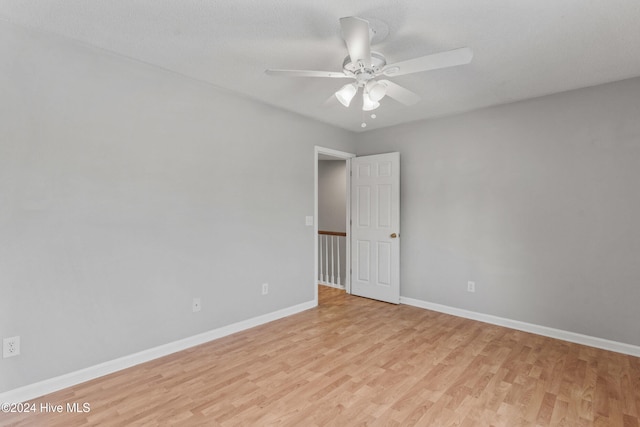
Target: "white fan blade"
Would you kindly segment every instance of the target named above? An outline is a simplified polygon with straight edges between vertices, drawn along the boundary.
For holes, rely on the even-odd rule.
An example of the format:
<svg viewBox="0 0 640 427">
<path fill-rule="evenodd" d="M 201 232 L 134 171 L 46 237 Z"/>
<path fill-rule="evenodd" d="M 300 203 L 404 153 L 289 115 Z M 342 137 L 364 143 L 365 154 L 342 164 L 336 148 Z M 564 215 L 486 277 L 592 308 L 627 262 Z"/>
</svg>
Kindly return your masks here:
<svg viewBox="0 0 640 427">
<path fill-rule="evenodd" d="M 437 53 L 388 65 L 383 70 L 383 74 L 389 76 L 397 76 L 419 72 L 449 67 L 471 63 L 473 56 L 471 49 L 467 48 L 461 48 L 453 50 Z"/>
<path fill-rule="evenodd" d="M 333 78 L 354 78 L 342 72 L 319 71 L 305 70 L 292 70 L 272 69 L 268 69 L 264 72 L 269 75 L 279 76 L 298 77 L 310 77 Z"/>
<path fill-rule="evenodd" d="M 378 82 L 386 86 L 386 95 L 405 105 L 413 105 L 420 101 L 420 96 L 409 90 L 395 83 L 388 80 L 379 80 Z"/>
<path fill-rule="evenodd" d="M 371 67 L 370 33 L 369 25 L 368 21 L 355 17 L 345 17 L 340 19 L 343 37 L 346 43 L 350 58 L 353 63 L 360 61 L 367 67 Z"/>
</svg>

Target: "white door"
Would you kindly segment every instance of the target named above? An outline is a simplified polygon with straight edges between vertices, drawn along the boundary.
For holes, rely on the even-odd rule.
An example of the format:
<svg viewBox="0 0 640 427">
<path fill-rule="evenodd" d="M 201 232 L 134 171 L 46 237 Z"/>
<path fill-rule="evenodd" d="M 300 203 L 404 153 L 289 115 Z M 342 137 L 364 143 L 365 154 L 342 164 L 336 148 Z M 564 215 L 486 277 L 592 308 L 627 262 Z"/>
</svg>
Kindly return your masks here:
<svg viewBox="0 0 640 427">
<path fill-rule="evenodd" d="M 398 152 L 377 155 L 358 157 L 351 160 L 351 258 L 352 265 L 351 294 L 397 304 L 399 303 L 399 241 L 400 235 L 399 222 L 400 208 L 399 204 L 400 188 L 400 157 Z"/>
</svg>

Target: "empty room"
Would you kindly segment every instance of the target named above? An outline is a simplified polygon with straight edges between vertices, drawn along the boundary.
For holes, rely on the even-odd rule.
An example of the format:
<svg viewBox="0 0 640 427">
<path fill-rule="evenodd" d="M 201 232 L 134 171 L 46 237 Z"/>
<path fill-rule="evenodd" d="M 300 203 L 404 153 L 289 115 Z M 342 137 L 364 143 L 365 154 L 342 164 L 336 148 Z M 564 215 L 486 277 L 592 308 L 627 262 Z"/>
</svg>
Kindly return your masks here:
<svg viewBox="0 0 640 427">
<path fill-rule="evenodd" d="M 0 426 L 165 425 L 258 426 L 640 426 L 640 2 L 628 0 L 602 2 L 554 1 L 257 1 L 0 0 L 0 400 Z"/>
</svg>

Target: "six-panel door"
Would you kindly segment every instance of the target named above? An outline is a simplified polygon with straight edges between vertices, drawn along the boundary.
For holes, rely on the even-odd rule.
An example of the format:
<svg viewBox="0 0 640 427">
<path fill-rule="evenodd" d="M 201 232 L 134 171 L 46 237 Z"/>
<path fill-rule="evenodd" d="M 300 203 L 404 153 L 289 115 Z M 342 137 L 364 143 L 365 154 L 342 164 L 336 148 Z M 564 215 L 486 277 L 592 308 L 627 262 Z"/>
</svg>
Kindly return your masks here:
<svg viewBox="0 0 640 427">
<path fill-rule="evenodd" d="M 387 154 L 358 157 L 351 160 L 351 206 L 352 222 L 351 226 L 352 276 L 352 294 L 393 303 L 399 303 L 399 193 L 400 166 L 399 153 L 387 153 Z"/>
</svg>

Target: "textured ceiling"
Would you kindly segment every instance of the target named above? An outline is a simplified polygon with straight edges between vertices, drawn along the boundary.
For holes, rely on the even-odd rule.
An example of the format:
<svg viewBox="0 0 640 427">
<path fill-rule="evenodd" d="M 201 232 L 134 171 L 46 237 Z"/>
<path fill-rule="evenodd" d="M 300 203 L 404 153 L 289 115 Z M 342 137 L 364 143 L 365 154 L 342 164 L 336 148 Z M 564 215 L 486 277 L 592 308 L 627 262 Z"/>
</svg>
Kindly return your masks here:
<svg viewBox="0 0 640 427">
<path fill-rule="evenodd" d="M 636 0 L 440 0 L 430 1 L 328 0 L 322 2 L 271 0 L 0 0 L 0 19 L 36 30 L 59 35 L 62 42 L 71 39 L 188 76 L 345 129 L 360 131 L 363 114 L 355 102 L 348 110 L 329 97 L 347 81 L 338 79 L 288 78 L 264 75 L 265 68 L 282 68 L 339 71 L 347 51 L 341 38 L 338 18 L 346 16 L 357 16 L 386 24 L 387 37 L 372 47 L 382 53 L 390 63 L 464 46 L 473 49 L 475 59 L 469 65 L 397 77 L 392 80 L 419 94 L 423 99 L 416 105 L 407 107 L 385 97 L 374 121 L 368 117 L 367 130 L 428 118 L 443 116 L 479 108 L 633 77 L 640 76 L 640 2 Z"/>
</svg>

